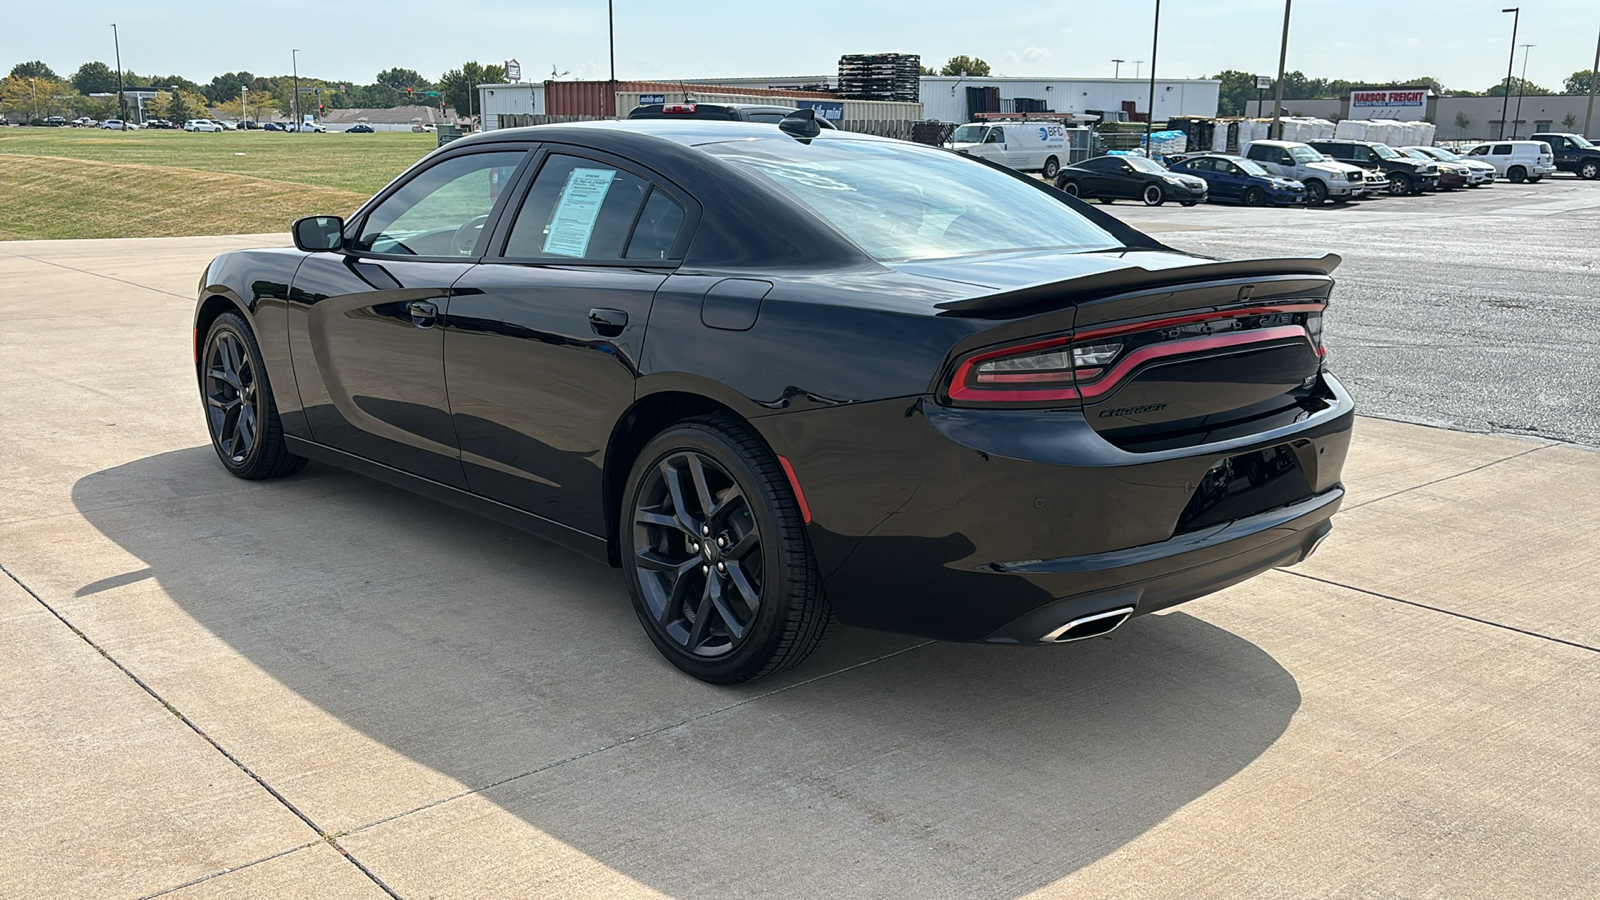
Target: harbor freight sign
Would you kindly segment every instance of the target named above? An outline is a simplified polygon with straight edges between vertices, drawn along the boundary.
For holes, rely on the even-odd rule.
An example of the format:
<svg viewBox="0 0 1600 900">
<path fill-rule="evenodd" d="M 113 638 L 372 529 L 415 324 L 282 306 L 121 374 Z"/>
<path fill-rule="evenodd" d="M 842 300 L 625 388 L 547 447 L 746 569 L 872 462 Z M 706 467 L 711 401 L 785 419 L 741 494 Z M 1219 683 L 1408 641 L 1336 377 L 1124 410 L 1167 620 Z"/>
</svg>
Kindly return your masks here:
<svg viewBox="0 0 1600 900">
<path fill-rule="evenodd" d="M 1351 93 L 1349 118 L 1358 120 L 1395 119 L 1411 121 L 1424 119 L 1427 108 L 1428 90 L 1424 88 L 1401 88 L 1394 89 L 1356 90 Z"/>
</svg>

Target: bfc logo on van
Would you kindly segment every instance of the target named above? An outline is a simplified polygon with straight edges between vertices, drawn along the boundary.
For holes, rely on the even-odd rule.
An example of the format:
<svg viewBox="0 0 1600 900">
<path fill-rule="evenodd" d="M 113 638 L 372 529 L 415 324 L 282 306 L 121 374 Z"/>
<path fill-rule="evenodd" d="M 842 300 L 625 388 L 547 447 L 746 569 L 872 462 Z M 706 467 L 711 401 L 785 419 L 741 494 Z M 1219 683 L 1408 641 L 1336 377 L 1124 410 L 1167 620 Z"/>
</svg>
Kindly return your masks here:
<svg viewBox="0 0 1600 900">
<path fill-rule="evenodd" d="M 1040 127 L 1039 132 L 1040 140 L 1043 142 L 1049 140 L 1049 130 L 1045 127 Z"/>
</svg>

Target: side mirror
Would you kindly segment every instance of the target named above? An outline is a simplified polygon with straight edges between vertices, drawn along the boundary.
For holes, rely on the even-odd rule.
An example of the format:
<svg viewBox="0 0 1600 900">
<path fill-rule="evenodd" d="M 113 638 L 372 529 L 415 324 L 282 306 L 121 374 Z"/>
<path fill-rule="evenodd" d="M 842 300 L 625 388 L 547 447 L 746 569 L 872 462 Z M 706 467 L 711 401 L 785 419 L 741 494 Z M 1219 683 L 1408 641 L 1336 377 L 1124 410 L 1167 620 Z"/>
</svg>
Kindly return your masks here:
<svg viewBox="0 0 1600 900">
<path fill-rule="evenodd" d="M 294 243 L 297 249 L 307 252 L 325 252 L 339 250 L 343 245 L 343 219 L 336 216 L 312 216 L 298 219 L 292 224 L 292 232 Z"/>
</svg>

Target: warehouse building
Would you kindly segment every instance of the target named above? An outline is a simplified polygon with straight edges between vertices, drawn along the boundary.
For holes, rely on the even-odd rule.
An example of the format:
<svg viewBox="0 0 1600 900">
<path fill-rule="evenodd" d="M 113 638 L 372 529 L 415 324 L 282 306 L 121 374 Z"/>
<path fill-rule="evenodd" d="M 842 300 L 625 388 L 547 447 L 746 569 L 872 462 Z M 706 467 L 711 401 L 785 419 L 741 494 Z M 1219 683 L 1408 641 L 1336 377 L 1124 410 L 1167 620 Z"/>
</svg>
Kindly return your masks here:
<svg viewBox="0 0 1600 900">
<path fill-rule="evenodd" d="M 1442 141 L 1489 140 L 1499 138 L 1504 108 L 1504 134 L 1508 139 L 1514 134 L 1522 136 L 1542 132 L 1581 132 L 1590 114 L 1587 95 L 1525 95 L 1519 99 L 1514 93 L 1507 102 L 1503 97 L 1428 97 L 1425 112 L 1417 118 L 1437 126 L 1437 139 Z M 1351 97 L 1283 101 L 1285 115 L 1311 117 L 1337 121 L 1364 116 L 1351 116 Z M 1264 105 L 1250 100 L 1246 105 L 1246 114 L 1253 116 L 1271 116 L 1272 102 L 1269 98 Z M 1600 134 L 1600 110 L 1591 119 L 1592 137 Z"/>
</svg>

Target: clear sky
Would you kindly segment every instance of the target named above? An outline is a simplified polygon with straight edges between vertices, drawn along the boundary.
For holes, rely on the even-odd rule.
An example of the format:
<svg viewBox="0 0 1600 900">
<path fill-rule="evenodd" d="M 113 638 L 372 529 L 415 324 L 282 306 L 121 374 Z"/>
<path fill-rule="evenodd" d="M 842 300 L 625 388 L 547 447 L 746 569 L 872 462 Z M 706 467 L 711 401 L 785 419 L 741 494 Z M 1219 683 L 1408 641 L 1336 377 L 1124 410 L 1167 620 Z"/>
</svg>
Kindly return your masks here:
<svg viewBox="0 0 1600 900">
<path fill-rule="evenodd" d="M 411 0 L 250 3 L 191 0 L 61 0 L 57 3 L 10 0 L 0 25 L 0 67 L 40 57 L 65 77 L 87 59 L 113 63 L 111 22 L 119 23 L 123 64 L 141 73 L 178 74 L 201 82 L 227 70 L 272 75 L 290 72 L 290 48 L 298 48 L 301 74 L 366 83 L 382 68 L 405 67 L 432 78 L 470 58 L 489 63 L 518 58 L 528 81 L 548 77 L 552 67 L 573 77 L 608 77 L 606 4 L 597 0 L 469 0 L 452 3 Z M 1114 58 L 1123 58 L 1122 75 L 1148 71 L 1153 0 L 1048 3 L 1037 0 L 808 0 L 777 3 L 757 0 L 616 0 L 616 67 L 620 79 L 833 73 L 841 53 L 894 51 L 920 54 L 929 66 L 961 53 L 985 58 L 1000 75 L 1111 76 Z M 1294 7 L 1288 66 L 1312 76 L 1383 81 L 1431 74 L 1450 86 L 1483 91 L 1505 75 L 1513 19 L 1496 0 L 1300 0 Z M 1165 0 L 1162 7 L 1160 73 L 1169 77 L 1199 77 L 1229 68 L 1272 75 L 1276 68 L 1283 0 Z M 1517 43 L 1529 43 L 1527 78 L 1556 90 L 1570 72 L 1591 65 L 1600 28 L 1600 0 L 1524 0 Z"/>
</svg>

